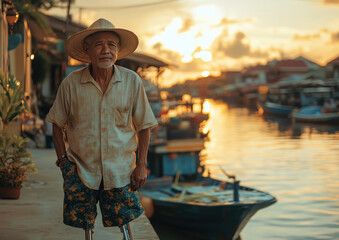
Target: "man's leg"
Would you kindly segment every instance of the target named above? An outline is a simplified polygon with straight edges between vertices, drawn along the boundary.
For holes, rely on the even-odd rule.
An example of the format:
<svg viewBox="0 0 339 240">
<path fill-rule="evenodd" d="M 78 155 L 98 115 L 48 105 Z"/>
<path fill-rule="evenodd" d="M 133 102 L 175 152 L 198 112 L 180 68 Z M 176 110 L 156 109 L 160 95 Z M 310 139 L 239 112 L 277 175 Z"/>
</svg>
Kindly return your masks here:
<svg viewBox="0 0 339 240">
<path fill-rule="evenodd" d="M 102 214 L 102 218 L 104 227 L 108 227 L 119 226 L 125 240 L 133 240 L 131 230 L 129 223 L 130 222 L 140 216 L 144 211 L 140 203 L 139 197 L 137 192 L 131 190 L 129 185 L 125 186 L 125 187 L 102 191 L 100 195 L 100 201 L 99 201 Z"/>
<path fill-rule="evenodd" d="M 85 230 L 94 228 L 94 224 L 97 213 L 96 207 L 97 201 L 97 190 L 93 190 L 86 187 L 81 181 L 78 175 L 76 165 L 70 161 L 66 161 L 61 168 L 64 180 L 64 205 L 63 220 L 64 224 L 74 227 L 81 228 Z"/>
</svg>

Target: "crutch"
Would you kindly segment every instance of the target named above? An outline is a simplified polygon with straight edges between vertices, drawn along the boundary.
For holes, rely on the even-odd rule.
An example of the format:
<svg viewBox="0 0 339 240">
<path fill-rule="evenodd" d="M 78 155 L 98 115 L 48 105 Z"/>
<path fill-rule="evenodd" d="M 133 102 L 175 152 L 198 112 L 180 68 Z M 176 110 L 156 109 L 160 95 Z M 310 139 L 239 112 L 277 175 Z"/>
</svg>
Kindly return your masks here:
<svg viewBox="0 0 339 240">
<path fill-rule="evenodd" d="M 130 224 L 128 223 L 126 224 L 125 224 L 121 226 L 120 225 L 120 229 L 123 234 L 124 240 L 133 240 L 131 229 Z"/>
<path fill-rule="evenodd" d="M 85 229 L 85 240 L 93 240 L 94 239 L 93 236 L 94 232 L 93 229 Z"/>
</svg>

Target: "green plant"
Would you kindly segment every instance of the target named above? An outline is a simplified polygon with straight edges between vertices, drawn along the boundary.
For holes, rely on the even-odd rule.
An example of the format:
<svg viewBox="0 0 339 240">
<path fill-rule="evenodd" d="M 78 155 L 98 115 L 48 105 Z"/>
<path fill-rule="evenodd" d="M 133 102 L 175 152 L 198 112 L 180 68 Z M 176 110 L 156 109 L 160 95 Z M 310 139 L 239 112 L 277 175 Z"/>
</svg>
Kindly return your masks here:
<svg viewBox="0 0 339 240">
<path fill-rule="evenodd" d="M 7 125 L 12 121 L 20 117 L 30 111 L 24 98 L 24 94 L 20 87 L 20 84 L 13 76 L 7 77 L 0 71 L 0 116 L 3 128 L 0 139 L 0 187 L 22 187 L 23 182 L 27 177 L 27 172 L 35 172 L 34 163 L 31 162 L 31 155 L 25 146 L 28 140 L 16 135 L 9 135 L 6 133 Z"/>
<path fill-rule="evenodd" d="M 22 187 L 23 182 L 27 179 L 27 172 L 36 172 L 36 168 L 34 168 L 34 163 L 29 159 L 32 157 L 30 153 L 26 148 L 26 144 L 28 140 L 16 135 L 10 135 L 12 136 L 5 135 L 0 138 L 0 187 Z"/>
<path fill-rule="evenodd" d="M 40 3 L 36 3 L 37 1 L 17 0 L 13 0 L 13 3 L 20 16 L 33 21 L 37 24 L 43 34 L 47 36 L 51 35 L 53 33 L 51 28 L 47 20 L 43 14 L 39 11 Z"/>
<path fill-rule="evenodd" d="M 3 127 L 3 131 L 2 135 L 6 134 L 7 125 L 12 121 L 16 120 L 16 119 L 21 117 L 24 113 L 29 112 L 29 108 L 26 102 L 24 97 L 24 93 L 21 89 L 20 84 L 14 77 L 15 76 L 6 77 L 4 73 L 0 72 L 0 116 L 2 123 Z"/>
</svg>

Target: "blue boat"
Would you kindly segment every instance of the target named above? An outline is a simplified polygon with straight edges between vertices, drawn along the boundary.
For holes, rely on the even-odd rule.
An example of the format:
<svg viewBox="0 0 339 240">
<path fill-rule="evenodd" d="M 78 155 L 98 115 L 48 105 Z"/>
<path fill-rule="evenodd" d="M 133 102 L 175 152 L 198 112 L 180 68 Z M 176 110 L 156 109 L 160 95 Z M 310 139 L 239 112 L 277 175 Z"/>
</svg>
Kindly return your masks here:
<svg viewBox="0 0 339 240">
<path fill-rule="evenodd" d="M 330 124 L 339 124 L 339 112 L 335 112 L 325 113 L 322 112 L 322 107 L 320 106 L 308 106 L 302 108 L 296 113 L 293 114 L 292 117 L 294 121 L 299 122 L 321 123 Z"/>
</svg>

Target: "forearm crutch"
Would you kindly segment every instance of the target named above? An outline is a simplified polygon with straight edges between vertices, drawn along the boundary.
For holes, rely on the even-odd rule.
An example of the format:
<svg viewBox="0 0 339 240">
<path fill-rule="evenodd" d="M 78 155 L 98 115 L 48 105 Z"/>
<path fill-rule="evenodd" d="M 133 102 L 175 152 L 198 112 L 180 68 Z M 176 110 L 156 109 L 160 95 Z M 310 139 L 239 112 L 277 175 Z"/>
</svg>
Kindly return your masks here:
<svg viewBox="0 0 339 240">
<path fill-rule="evenodd" d="M 85 240 L 93 240 L 94 239 L 93 236 L 94 232 L 93 229 L 85 229 Z"/>
<path fill-rule="evenodd" d="M 120 229 L 123 234 L 124 240 L 133 240 L 131 229 L 130 224 L 128 223 L 126 224 L 125 224 L 121 226 L 120 225 Z"/>
</svg>

